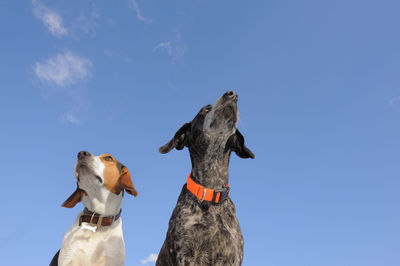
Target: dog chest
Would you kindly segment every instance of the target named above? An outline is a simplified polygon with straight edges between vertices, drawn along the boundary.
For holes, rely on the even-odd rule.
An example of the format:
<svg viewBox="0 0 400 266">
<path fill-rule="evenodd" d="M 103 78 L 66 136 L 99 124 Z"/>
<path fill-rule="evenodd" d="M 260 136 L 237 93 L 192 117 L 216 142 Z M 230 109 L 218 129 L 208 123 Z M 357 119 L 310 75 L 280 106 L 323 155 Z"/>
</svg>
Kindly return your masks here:
<svg viewBox="0 0 400 266">
<path fill-rule="evenodd" d="M 59 258 L 59 265 L 123 265 L 125 256 L 125 248 L 122 230 L 122 223 L 120 219 L 110 226 L 97 228 L 96 232 L 83 229 L 78 225 L 79 215 L 74 224 L 64 236 Z"/>
</svg>

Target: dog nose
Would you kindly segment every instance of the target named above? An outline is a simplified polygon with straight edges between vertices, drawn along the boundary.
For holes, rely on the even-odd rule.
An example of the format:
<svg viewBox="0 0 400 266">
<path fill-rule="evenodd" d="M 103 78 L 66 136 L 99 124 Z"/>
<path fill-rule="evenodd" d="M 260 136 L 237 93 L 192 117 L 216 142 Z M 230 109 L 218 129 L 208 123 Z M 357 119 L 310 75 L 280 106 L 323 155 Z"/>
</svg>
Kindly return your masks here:
<svg viewBox="0 0 400 266">
<path fill-rule="evenodd" d="M 231 90 L 228 91 L 224 94 L 231 98 L 235 100 L 236 102 L 238 99 L 238 94 L 235 92 Z"/>
<path fill-rule="evenodd" d="M 77 156 L 77 157 L 79 160 L 83 159 L 88 156 L 90 155 L 90 153 L 86 151 L 80 151 Z"/>
</svg>

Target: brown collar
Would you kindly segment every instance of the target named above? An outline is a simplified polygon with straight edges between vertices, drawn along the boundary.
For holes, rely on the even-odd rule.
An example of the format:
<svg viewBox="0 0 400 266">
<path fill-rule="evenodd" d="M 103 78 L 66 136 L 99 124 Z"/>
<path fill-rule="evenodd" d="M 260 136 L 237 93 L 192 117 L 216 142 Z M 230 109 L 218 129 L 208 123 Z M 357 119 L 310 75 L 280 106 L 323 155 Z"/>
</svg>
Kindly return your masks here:
<svg viewBox="0 0 400 266">
<path fill-rule="evenodd" d="M 95 225 L 99 226 L 98 223 L 100 222 L 102 227 L 103 226 L 109 226 L 119 219 L 122 211 L 122 209 L 120 209 L 119 213 L 113 216 L 102 216 L 98 213 L 92 212 L 85 207 L 83 211 L 84 214 L 81 215 L 79 219 L 79 224 L 80 226 L 83 222 L 88 223 L 91 225 Z"/>
</svg>

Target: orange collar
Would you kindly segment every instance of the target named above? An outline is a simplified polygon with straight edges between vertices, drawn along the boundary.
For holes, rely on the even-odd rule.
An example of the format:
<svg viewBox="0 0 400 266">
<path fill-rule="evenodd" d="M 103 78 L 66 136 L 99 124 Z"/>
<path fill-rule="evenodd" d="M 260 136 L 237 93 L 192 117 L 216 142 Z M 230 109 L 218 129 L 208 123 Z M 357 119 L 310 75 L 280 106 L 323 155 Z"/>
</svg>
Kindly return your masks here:
<svg viewBox="0 0 400 266">
<path fill-rule="evenodd" d="M 191 173 L 190 173 L 187 178 L 187 182 L 186 186 L 189 191 L 194 195 L 202 202 L 203 200 L 208 201 L 214 204 L 219 204 L 225 201 L 229 196 L 229 190 L 230 192 L 229 184 L 223 189 L 213 189 L 205 188 L 205 187 L 194 182 L 191 177 Z"/>
</svg>

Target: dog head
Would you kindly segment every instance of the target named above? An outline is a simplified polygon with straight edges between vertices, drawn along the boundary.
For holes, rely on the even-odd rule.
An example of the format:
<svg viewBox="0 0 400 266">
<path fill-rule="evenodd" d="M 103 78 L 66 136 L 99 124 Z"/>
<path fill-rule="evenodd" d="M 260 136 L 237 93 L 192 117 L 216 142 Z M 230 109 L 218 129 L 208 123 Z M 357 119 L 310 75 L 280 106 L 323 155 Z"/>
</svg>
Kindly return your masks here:
<svg viewBox="0 0 400 266">
<path fill-rule="evenodd" d="M 77 161 L 75 167 L 75 176 L 77 180 L 77 188 L 73 194 L 61 205 L 64 207 L 71 208 L 81 201 L 84 195 L 92 194 L 92 196 L 97 198 L 97 201 L 101 201 L 102 196 L 110 192 L 115 195 L 120 195 L 124 191 L 136 197 L 137 193 L 131 179 L 128 169 L 111 155 L 107 154 L 103 154 L 99 156 L 96 156 L 86 151 L 80 151 L 77 156 Z"/>
<path fill-rule="evenodd" d="M 201 161 L 205 158 L 226 158 L 233 150 L 240 158 L 254 158 L 254 155 L 245 145 L 243 136 L 236 127 L 238 119 L 238 106 L 237 108 L 238 95 L 232 91 L 228 91 L 219 98 L 214 105 L 207 105 L 202 108 L 192 121 L 183 125 L 169 142 L 158 149 L 160 153 L 167 153 L 175 147 L 178 151 L 188 146 L 192 160 Z"/>
</svg>

